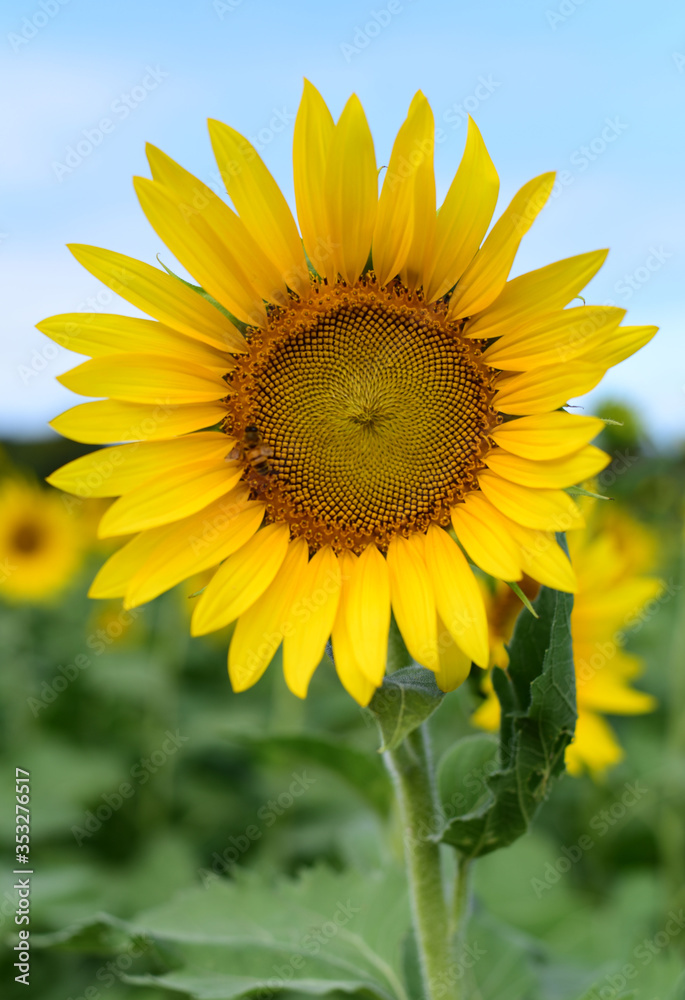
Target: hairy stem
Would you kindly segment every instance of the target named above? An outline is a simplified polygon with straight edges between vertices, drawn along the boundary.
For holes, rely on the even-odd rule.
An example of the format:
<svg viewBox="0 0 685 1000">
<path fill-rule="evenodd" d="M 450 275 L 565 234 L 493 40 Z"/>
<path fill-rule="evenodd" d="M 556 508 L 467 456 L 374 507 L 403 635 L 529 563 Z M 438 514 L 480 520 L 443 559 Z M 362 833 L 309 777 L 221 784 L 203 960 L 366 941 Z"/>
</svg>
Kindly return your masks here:
<svg viewBox="0 0 685 1000">
<path fill-rule="evenodd" d="M 386 754 L 386 759 L 395 784 L 403 823 L 405 854 L 411 897 L 415 935 L 421 966 L 426 1000 L 448 997 L 458 1000 L 457 982 L 452 973 L 452 957 L 449 938 L 449 919 L 444 890 L 440 848 L 432 837 L 440 831 L 440 819 L 436 801 L 432 769 L 425 731 L 421 728 L 412 732 L 400 746 Z"/>
</svg>

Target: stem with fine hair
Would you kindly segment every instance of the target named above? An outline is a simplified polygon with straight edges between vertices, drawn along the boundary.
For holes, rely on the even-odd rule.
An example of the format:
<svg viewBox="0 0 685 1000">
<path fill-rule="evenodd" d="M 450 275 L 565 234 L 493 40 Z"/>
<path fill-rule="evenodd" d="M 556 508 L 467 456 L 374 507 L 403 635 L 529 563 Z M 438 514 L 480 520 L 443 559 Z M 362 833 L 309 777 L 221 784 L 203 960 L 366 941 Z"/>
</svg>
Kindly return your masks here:
<svg viewBox="0 0 685 1000">
<path fill-rule="evenodd" d="M 424 727 L 413 731 L 397 748 L 386 753 L 386 760 L 396 788 L 403 826 L 405 854 L 410 890 L 415 935 L 423 979 L 426 1000 L 448 997 L 458 1000 L 456 978 L 451 974 L 452 956 L 449 938 L 449 917 L 444 888 L 439 844 L 433 838 L 440 830 L 441 823 L 436 798 L 431 761 Z"/>
</svg>

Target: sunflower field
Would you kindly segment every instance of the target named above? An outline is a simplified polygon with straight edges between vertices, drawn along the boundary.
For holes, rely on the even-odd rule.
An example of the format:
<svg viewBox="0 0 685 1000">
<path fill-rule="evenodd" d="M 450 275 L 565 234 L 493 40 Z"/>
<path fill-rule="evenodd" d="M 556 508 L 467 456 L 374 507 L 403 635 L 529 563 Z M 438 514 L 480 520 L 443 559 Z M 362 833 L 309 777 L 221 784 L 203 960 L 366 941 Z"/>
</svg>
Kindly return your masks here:
<svg viewBox="0 0 685 1000">
<path fill-rule="evenodd" d="M 444 1000 L 683 1000 L 685 990 L 685 453 L 679 264 L 676 139 L 645 114 L 645 94 L 673 103 L 685 56 L 669 50 L 678 20 L 669 2 L 656 20 L 612 2 L 610 16 L 574 2 L 458 11 L 439 0 L 324 12 L 310 3 L 213 2 L 193 18 L 183 5 L 67 7 L 67 0 L 11 1 L 6 30 L 13 82 L 24 81 L 19 116 L 11 105 L 6 214 L 8 328 L 5 401 L 0 416 L 0 783 L 3 788 L 2 995 L 57 1000 Z M 472 90 L 446 105 L 450 46 L 463 32 Z M 618 23 L 628 52 L 606 55 L 616 85 L 584 49 L 601 51 Z M 49 147 L 25 125 L 44 120 L 53 153 L 32 175 L 29 151 Z M 123 91 L 97 88 L 132 60 L 139 69 Z M 103 27 L 119 40 L 119 55 L 103 64 Z M 587 81 L 569 84 L 562 67 L 584 64 Z M 560 140 L 558 106 L 566 126 L 592 138 Z M 624 241 L 617 272 L 603 242 Z M 188 122 L 209 114 L 207 140 Z M 87 116 L 75 133 L 70 100 Z"/>
</svg>

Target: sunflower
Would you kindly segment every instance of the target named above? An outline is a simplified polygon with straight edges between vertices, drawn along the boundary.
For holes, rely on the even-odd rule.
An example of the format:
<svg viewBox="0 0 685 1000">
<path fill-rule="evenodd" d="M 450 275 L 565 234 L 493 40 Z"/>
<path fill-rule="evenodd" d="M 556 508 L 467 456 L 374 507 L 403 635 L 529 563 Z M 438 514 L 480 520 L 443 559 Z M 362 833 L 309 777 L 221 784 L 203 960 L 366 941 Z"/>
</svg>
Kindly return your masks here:
<svg viewBox="0 0 685 1000">
<path fill-rule="evenodd" d="M 574 533 L 568 541 L 578 583 L 571 618 L 571 631 L 574 651 L 578 720 L 573 743 L 566 749 L 566 767 L 574 776 L 586 771 L 598 776 L 623 759 L 623 752 L 614 732 L 603 715 L 633 715 L 652 711 L 657 706 L 654 697 L 632 687 L 632 683 L 644 670 L 642 659 L 624 650 L 626 636 L 641 626 L 643 608 L 662 591 L 663 583 L 648 574 L 655 562 L 655 542 L 648 530 L 625 513 L 593 506 L 589 515 L 588 531 Z M 506 669 L 509 661 L 506 644 L 511 637 L 521 604 L 507 585 L 499 581 L 485 589 L 491 636 L 491 666 Z M 473 715 L 472 721 L 481 728 L 493 731 L 499 729 L 500 709 L 489 672 L 483 684 L 485 699 Z M 534 581 L 524 577 L 522 587 L 528 597 L 534 597 L 539 589 Z"/>
<path fill-rule="evenodd" d="M 293 693 L 303 698 L 330 636 L 341 683 L 363 705 L 383 680 L 391 612 L 411 654 L 447 691 L 461 684 L 472 662 L 488 666 L 486 607 L 468 560 L 506 581 L 523 575 L 570 592 L 575 575 L 553 532 L 583 526 L 582 514 L 564 488 L 597 473 L 609 459 L 589 443 L 603 425 L 595 417 L 570 415 L 559 407 L 595 386 L 607 368 L 635 351 L 655 333 L 655 327 L 620 327 L 623 309 L 584 306 L 564 310 L 599 268 L 606 251 L 582 254 L 507 281 L 520 242 L 550 194 L 555 176 L 548 172 L 523 185 L 488 234 L 500 183 L 479 131 L 470 121 L 464 156 L 438 213 L 433 169 L 434 119 L 426 98 L 417 92 L 394 144 L 380 190 L 372 137 L 359 98 L 351 96 L 336 124 L 317 89 L 306 82 L 294 129 L 294 182 L 299 230 L 282 193 L 251 143 L 225 124 L 209 121 L 212 145 L 231 205 L 159 150 L 148 147 L 152 179 L 135 178 L 137 197 L 154 230 L 198 285 L 115 252 L 79 245 L 70 250 L 91 273 L 154 319 L 75 313 L 44 320 L 38 329 L 90 359 L 59 378 L 66 388 L 101 400 L 75 407 L 52 422 L 58 432 L 86 443 L 130 442 L 80 458 L 52 475 L 50 483 L 81 495 L 118 496 L 101 521 L 101 536 L 135 535 L 101 569 L 90 593 L 96 597 L 122 596 L 127 607 L 139 605 L 197 572 L 217 568 L 194 608 L 191 630 L 200 635 L 234 622 L 228 668 L 235 691 L 248 688 L 260 678 L 282 642 L 285 678 Z"/>
<path fill-rule="evenodd" d="M 60 593 L 72 579 L 80 564 L 83 548 L 82 534 L 76 517 L 69 513 L 60 494 L 53 490 L 46 490 L 33 481 L 14 472 L 0 483 L 0 595 L 7 601 L 32 603 L 50 601 Z"/>
</svg>

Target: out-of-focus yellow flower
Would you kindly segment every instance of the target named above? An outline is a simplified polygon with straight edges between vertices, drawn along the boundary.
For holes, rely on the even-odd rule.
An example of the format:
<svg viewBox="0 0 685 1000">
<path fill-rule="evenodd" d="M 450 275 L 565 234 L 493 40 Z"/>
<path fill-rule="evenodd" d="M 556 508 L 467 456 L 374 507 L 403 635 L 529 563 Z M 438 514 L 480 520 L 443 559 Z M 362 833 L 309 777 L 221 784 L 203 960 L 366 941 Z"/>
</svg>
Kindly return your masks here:
<svg viewBox="0 0 685 1000">
<path fill-rule="evenodd" d="M 122 609 L 120 602 L 110 601 L 103 605 L 99 605 L 95 613 L 91 616 L 89 624 L 89 638 L 92 649 L 102 651 L 107 647 L 140 645 L 145 630 L 144 617 L 144 609 Z"/>
<path fill-rule="evenodd" d="M 648 603 L 662 590 L 662 582 L 645 574 L 655 562 L 656 542 L 648 530 L 626 514 L 601 504 L 588 510 L 589 531 L 569 536 L 569 548 L 578 583 L 571 620 L 577 692 L 578 720 L 574 741 L 566 750 L 566 766 L 575 776 L 586 770 L 597 776 L 622 760 L 623 751 L 604 714 L 640 714 L 654 710 L 654 698 L 631 685 L 643 670 L 643 661 L 623 649 L 627 635 L 641 626 Z M 509 659 L 505 644 L 509 641 L 521 604 L 507 585 L 497 581 L 494 590 L 485 587 L 491 633 L 491 667 L 507 668 Z M 486 699 L 473 715 L 473 722 L 481 728 L 495 731 L 500 725 L 500 708 L 489 673 L 483 687 Z M 521 587 L 528 596 L 534 596 L 538 588 L 534 580 Z"/>
<path fill-rule="evenodd" d="M 17 602 L 40 602 L 52 600 L 72 579 L 81 562 L 84 545 L 84 540 L 78 518 L 68 512 L 59 493 L 51 489 L 44 489 L 28 478 L 15 474 L 0 483 L 0 594 L 7 600 Z"/>
</svg>

